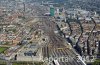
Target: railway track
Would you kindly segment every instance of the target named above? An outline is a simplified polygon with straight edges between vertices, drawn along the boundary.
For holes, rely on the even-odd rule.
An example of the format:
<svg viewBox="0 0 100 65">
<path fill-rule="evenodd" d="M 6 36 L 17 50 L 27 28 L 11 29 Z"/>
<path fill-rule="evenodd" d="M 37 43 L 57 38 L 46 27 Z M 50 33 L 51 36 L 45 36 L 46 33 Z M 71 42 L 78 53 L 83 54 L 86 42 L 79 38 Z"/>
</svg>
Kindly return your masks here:
<svg viewBox="0 0 100 65">
<path fill-rule="evenodd" d="M 82 63 L 77 62 L 77 58 L 75 57 L 76 55 L 77 54 L 73 52 L 73 50 L 66 47 L 65 44 L 64 38 L 63 38 L 60 36 L 54 33 L 54 31 L 56 28 L 54 27 L 56 27 L 54 23 L 49 21 L 47 18 L 47 20 L 43 20 L 42 25 L 45 27 L 41 30 L 44 30 L 46 32 L 44 33 L 48 35 L 50 40 L 49 43 L 42 48 L 43 54 L 44 59 L 46 56 L 47 58 L 54 57 L 52 58 L 59 57 L 66 57 L 66 56 L 70 57 L 74 57 L 75 58 L 71 61 L 65 62 L 59 62 L 60 65 L 82 65 Z M 41 27 L 40 26 L 40 28 L 41 28 Z M 50 45 L 52 46 L 49 46 Z"/>
</svg>

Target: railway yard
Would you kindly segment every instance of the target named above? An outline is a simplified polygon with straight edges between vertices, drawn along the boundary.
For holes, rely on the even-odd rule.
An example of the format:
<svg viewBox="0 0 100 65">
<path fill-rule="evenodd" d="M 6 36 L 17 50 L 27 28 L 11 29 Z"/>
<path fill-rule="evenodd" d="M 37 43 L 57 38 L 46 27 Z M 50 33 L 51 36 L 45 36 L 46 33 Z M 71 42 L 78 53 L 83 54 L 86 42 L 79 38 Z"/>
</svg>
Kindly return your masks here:
<svg viewBox="0 0 100 65">
<path fill-rule="evenodd" d="M 63 7 L 50 6 L 47 4 L 41 4 L 36 2 L 34 3 L 27 3 L 19 1 L 17 2 L 16 0 L 15 5 L 16 3 L 15 8 L 17 8 L 13 11 L 13 8 L 11 8 L 12 10 L 7 10 L 10 6 L 7 9 L 2 7 L 8 6 L 2 4 L 3 6 L 0 5 L 1 9 L 0 7 L 0 65 L 86 65 L 86 63 L 94 62 L 98 57 L 96 56 L 100 54 L 99 45 L 100 47 L 100 16 L 95 12 L 91 12 L 79 9 L 66 9 Z M 2 1 L 2 3 L 7 3 L 6 1 Z M 90 58 L 93 57 L 92 59 Z"/>
</svg>

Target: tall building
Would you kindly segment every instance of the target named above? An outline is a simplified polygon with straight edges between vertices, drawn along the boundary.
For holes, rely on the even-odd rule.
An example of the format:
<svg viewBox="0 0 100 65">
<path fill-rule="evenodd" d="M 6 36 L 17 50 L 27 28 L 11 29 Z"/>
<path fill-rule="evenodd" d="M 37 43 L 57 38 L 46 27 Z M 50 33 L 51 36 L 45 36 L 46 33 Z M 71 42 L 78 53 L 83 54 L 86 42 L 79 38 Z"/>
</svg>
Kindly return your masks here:
<svg viewBox="0 0 100 65">
<path fill-rule="evenodd" d="M 99 54 L 100 52 L 100 42 L 99 40 L 98 52 Z"/>
<path fill-rule="evenodd" d="M 66 19 L 65 9 L 63 8 L 56 8 L 55 17 L 59 19 L 64 20 Z"/>
<path fill-rule="evenodd" d="M 55 15 L 55 11 L 54 7 L 50 7 L 50 15 L 53 16 Z"/>
</svg>

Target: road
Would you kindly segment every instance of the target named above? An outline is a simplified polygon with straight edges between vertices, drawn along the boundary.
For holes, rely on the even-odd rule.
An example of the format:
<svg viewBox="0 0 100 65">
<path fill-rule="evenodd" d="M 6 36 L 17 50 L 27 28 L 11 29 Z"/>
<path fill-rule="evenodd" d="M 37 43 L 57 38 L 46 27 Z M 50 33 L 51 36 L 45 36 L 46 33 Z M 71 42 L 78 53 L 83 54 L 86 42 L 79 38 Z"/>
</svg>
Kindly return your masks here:
<svg viewBox="0 0 100 65">
<path fill-rule="evenodd" d="M 90 55 L 90 44 L 89 40 L 92 34 L 96 27 L 96 23 L 94 19 L 92 17 L 91 19 L 94 24 L 94 25 L 90 33 L 89 34 L 87 41 L 87 54 Z"/>
</svg>

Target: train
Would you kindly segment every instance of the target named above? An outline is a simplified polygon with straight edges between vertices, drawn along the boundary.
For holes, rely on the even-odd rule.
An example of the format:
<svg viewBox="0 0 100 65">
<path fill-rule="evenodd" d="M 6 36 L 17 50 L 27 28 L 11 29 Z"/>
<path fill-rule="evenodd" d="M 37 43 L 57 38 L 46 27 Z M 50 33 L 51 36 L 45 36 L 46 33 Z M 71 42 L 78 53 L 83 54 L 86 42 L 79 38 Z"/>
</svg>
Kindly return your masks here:
<svg viewBox="0 0 100 65">
<path fill-rule="evenodd" d="M 58 61 L 59 60 L 53 60 L 53 65 L 60 65 Z"/>
</svg>

